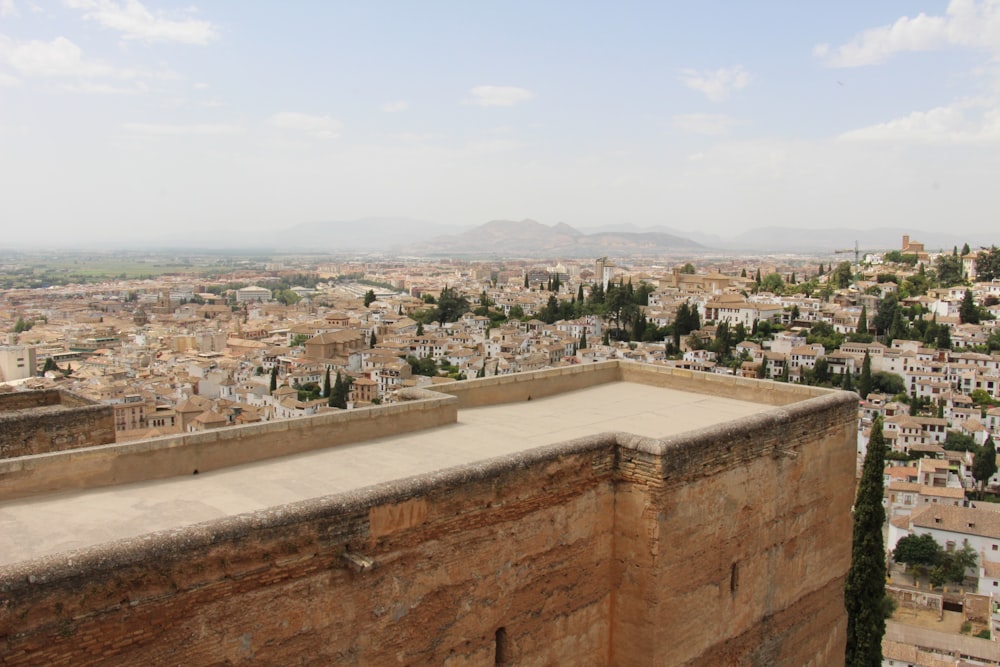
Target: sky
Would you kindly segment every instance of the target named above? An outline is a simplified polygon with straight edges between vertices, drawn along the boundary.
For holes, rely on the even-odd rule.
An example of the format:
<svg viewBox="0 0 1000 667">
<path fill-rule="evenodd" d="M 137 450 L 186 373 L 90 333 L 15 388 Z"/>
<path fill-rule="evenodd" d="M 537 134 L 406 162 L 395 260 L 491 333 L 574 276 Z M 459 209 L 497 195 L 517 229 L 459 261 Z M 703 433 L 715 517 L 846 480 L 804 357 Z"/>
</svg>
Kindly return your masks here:
<svg viewBox="0 0 1000 667">
<path fill-rule="evenodd" d="M 264 236 L 306 222 L 401 217 L 469 227 L 497 219 L 530 219 L 584 229 L 612 225 L 659 226 L 724 235 L 766 225 L 814 229 L 894 227 L 993 234 L 1000 210 L 1000 0 L 792 2 L 539 2 L 535 1 L 293 2 L 110 0 L 0 0 L 0 225 L 7 243 L 56 244 L 163 237 L 198 238 L 209 233 Z"/>
</svg>

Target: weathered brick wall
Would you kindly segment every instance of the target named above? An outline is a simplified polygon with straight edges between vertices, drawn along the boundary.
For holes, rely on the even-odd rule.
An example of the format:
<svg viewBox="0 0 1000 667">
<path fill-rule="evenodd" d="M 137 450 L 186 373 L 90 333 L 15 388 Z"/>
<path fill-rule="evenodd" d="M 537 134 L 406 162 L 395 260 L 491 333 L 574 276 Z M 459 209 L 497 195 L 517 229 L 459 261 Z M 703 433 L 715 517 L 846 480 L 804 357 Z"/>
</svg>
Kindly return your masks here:
<svg viewBox="0 0 1000 667">
<path fill-rule="evenodd" d="M 439 482 L 386 487 L 352 497 L 309 503 L 99 551 L 72 560 L 52 560 L 31 579 L 25 569 L 3 572 L 0 589 L 0 654 L 7 665 L 92 664 L 261 664 L 472 665 L 493 664 L 497 629 L 506 628 L 509 658 L 523 665 L 606 664 L 610 634 L 608 628 L 612 507 L 611 442 L 604 441 L 583 450 L 543 458 L 526 467 L 526 461 L 512 459 L 443 476 Z M 373 568 L 358 573 L 344 556 L 345 552 L 373 560 Z"/>
<path fill-rule="evenodd" d="M 111 406 L 98 404 L 67 392 L 54 390 L 0 393 L 0 459 L 4 459 L 69 450 L 111 443 L 115 440 L 113 414 Z"/>
<path fill-rule="evenodd" d="M 826 394 L 730 425 L 660 440 L 623 435 L 598 436 L 354 493 L 314 501 L 0 570 L 0 660 L 5 664 L 238 664 L 493 665 L 497 629 L 505 629 L 508 658 L 517 665 L 842 665 L 845 631 L 842 585 L 849 564 L 854 463 L 856 401 L 846 394 Z"/>
<path fill-rule="evenodd" d="M 830 395 L 745 419 L 738 428 L 724 425 L 666 440 L 661 455 L 623 451 L 622 471 L 636 482 L 618 492 L 616 504 L 616 555 L 629 555 L 613 602 L 614 664 L 729 665 L 842 665 L 845 636 L 843 581 L 849 565 L 854 475 L 855 401 L 842 395 Z"/>
<path fill-rule="evenodd" d="M 192 474 L 246 463 L 439 426 L 456 422 L 456 399 L 436 393 L 417 390 L 416 394 L 424 399 L 384 406 L 323 414 L 314 416 L 122 443 L 85 451 L 66 452 L 60 455 L 0 461 L 0 501 L 45 493 L 118 484 Z M 83 447 L 102 443 L 93 441 L 110 435 L 109 443 L 114 440 L 111 406 L 97 406 L 83 411 L 107 410 L 108 421 L 97 424 L 54 420 L 36 414 L 33 418 L 16 417 L 9 432 L 17 434 L 16 424 L 38 429 L 37 433 L 68 433 L 79 442 L 75 447 Z M 36 410 L 62 410 L 59 406 Z"/>
</svg>

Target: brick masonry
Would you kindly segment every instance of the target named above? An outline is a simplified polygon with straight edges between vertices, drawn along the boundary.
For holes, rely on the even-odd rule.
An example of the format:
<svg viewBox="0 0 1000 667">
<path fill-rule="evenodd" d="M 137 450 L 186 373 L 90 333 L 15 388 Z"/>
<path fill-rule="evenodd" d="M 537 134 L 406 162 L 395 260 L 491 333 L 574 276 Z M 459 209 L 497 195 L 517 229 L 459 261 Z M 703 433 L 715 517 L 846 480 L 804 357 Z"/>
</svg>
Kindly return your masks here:
<svg viewBox="0 0 1000 667">
<path fill-rule="evenodd" d="M 6 665 L 227 664 L 494 665 L 499 641 L 506 660 L 519 665 L 843 665 L 846 620 L 842 588 L 850 557 L 856 396 L 823 392 L 743 421 L 660 440 L 615 433 L 591 437 L 402 481 L 0 569 L 0 661 Z"/>
<path fill-rule="evenodd" d="M 0 394 L 0 459 L 14 458 L 95 446 L 114 442 L 115 436 L 112 408 L 61 390 L 41 390 L 4 393 Z"/>
</svg>

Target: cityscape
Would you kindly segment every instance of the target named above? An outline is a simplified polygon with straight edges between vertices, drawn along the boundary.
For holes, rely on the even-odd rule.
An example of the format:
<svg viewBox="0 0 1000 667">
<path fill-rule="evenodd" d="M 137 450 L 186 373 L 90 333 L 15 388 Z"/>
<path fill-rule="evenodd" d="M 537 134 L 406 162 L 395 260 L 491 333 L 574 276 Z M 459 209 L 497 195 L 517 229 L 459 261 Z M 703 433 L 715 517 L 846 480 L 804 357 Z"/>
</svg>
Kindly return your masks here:
<svg viewBox="0 0 1000 667">
<path fill-rule="evenodd" d="M 1000 485 L 993 442 L 1000 426 L 1000 249 L 961 247 L 929 253 L 922 243 L 903 234 L 898 247 L 876 252 L 855 246 L 820 255 L 659 258 L 504 260 L 309 256 L 173 255 L 168 253 L 8 254 L 3 261 L 3 328 L 8 332 L 0 353 L 4 392 L 59 390 L 111 408 L 115 444 L 398 404 L 408 390 L 621 360 L 688 371 L 858 392 L 855 471 L 860 473 L 874 421 L 879 420 L 887 450 L 884 483 L 889 591 L 894 610 L 882 649 L 886 659 L 918 664 L 996 664 L 994 634 L 1000 630 L 997 556 Z M 892 550 L 931 535 L 937 556 Z M 34 453 L 7 441 L 5 458 Z M 978 459 L 986 451 L 994 461 L 983 473 Z M 952 566 L 953 553 L 966 553 L 962 566 Z M 959 644 L 965 657 L 948 658 Z"/>
<path fill-rule="evenodd" d="M 0 665 L 525 665 L 717 667 L 1000 667 L 1000 252 L 995 213 L 1000 209 L 1000 0 L 912 0 L 906 3 L 316 3 L 195 3 L 176 0 L 0 0 Z"/>
</svg>

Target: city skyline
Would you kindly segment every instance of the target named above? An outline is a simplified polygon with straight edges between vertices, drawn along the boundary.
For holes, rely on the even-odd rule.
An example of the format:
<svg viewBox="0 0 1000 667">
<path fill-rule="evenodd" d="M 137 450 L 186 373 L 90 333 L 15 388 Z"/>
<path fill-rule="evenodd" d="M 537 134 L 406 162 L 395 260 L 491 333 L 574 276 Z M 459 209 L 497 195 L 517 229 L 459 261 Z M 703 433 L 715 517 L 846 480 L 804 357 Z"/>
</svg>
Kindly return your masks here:
<svg viewBox="0 0 1000 667">
<path fill-rule="evenodd" d="M 659 226 L 724 236 L 754 227 L 902 227 L 916 235 L 942 228 L 986 234 L 1000 199 L 992 180 L 1000 168 L 996 146 L 1000 136 L 1000 1 L 857 4 L 803 7 L 788 2 L 735 8 L 716 2 L 695 7 L 579 4 L 568 6 L 430 4 L 261 6 L 72 0 L 46 5 L 20 0 L 0 0 L 0 179 L 6 187 L 0 208 L 10 242 L 77 243 L 84 239 L 183 239 L 218 230 L 260 235 L 304 223 L 392 215 L 469 228 L 497 218 L 565 222 L 582 230 L 611 225 Z"/>
</svg>

